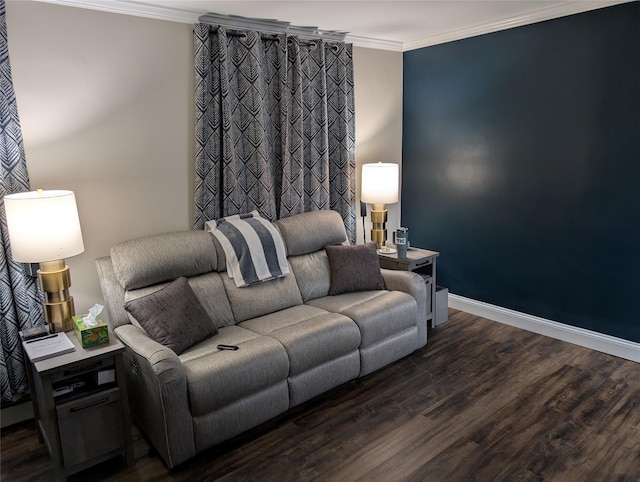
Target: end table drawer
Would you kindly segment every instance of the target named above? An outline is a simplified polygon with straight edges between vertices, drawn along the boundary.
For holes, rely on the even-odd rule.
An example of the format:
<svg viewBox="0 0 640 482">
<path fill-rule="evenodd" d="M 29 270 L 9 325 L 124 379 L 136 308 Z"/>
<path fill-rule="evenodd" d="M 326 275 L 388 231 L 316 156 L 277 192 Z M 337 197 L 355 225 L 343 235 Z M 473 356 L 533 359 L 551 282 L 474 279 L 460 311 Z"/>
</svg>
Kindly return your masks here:
<svg viewBox="0 0 640 482">
<path fill-rule="evenodd" d="M 120 403 L 121 394 L 119 388 L 115 387 L 58 405 L 56 409 L 58 419 L 61 448 L 65 466 L 69 467 L 118 450 L 124 446 L 122 415 Z"/>
</svg>

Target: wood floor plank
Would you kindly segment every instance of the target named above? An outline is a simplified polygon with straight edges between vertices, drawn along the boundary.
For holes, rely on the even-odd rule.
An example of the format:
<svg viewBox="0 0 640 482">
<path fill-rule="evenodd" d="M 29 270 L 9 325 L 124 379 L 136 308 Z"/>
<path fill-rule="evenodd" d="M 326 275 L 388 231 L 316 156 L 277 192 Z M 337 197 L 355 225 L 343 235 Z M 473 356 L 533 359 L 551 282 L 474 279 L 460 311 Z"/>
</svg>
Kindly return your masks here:
<svg viewBox="0 0 640 482">
<path fill-rule="evenodd" d="M 485 449 L 495 445 L 494 439 L 501 440 L 506 431 L 510 437 L 515 437 L 511 426 L 513 420 L 502 415 L 504 408 L 511 414 L 515 410 L 521 411 L 523 402 L 527 397 L 520 397 L 518 387 L 508 395 L 497 396 L 489 391 L 482 399 L 469 404 L 466 396 L 464 409 L 451 413 L 438 413 L 434 420 L 441 421 L 440 432 L 428 433 L 420 449 L 409 455 L 399 453 L 395 458 L 403 461 L 391 460 L 378 467 L 376 475 L 381 476 L 392 471 L 392 467 L 403 466 L 402 472 L 394 472 L 391 474 L 399 479 L 409 478 L 412 474 L 419 477 L 429 474 L 437 480 L 451 480 L 460 471 L 474 474 L 487 463 Z M 467 454 L 466 450 L 472 445 L 478 448 L 471 454 Z M 493 449 L 490 456 L 498 456 L 502 452 Z M 530 421 L 524 420 L 525 425 L 530 426 Z M 510 455 L 517 455 L 512 449 Z M 442 433 L 449 437 L 439 437 Z M 450 460 L 458 460 L 452 464 Z M 423 454 L 430 454 L 426 458 Z"/>
<path fill-rule="evenodd" d="M 448 321 L 430 331 L 428 345 L 409 356 L 362 379 L 352 381 L 306 403 L 257 428 L 202 453 L 170 473 L 137 432 L 135 436 L 136 466 L 127 469 L 116 459 L 72 477 L 71 481 L 275 481 L 470 481 L 640 481 L 640 365 L 451 309 Z M 1 475 L 2 481 L 51 481 L 51 467 L 45 447 L 39 443 L 32 423 L 27 422 L 2 430 Z"/>
<path fill-rule="evenodd" d="M 408 476 L 414 468 L 437 456 L 452 443 L 461 439 L 488 416 L 492 416 L 503 406 L 518 396 L 519 392 L 530 384 L 534 375 L 526 363 L 511 366 L 509 370 L 505 370 L 498 364 L 489 369 L 482 363 L 484 369 L 480 372 L 472 367 L 467 373 L 464 368 L 448 375 L 456 381 L 442 379 L 440 384 L 431 384 L 421 392 L 436 391 L 444 387 L 452 390 L 448 396 L 433 397 L 431 401 L 423 400 L 428 408 L 421 413 L 430 423 L 419 432 L 411 433 L 411 437 L 405 437 L 405 445 L 397 447 L 392 457 L 383 462 L 378 461 L 376 467 L 368 473 L 368 477 L 375 478 L 387 476 L 393 479 L 401 479 Z M 351 460 L 348 465 L 348 474 L 352 477 L 363 477 L 364 473 L 355 474 L 353 466 L 355 461 Z M 370 444 L 352 457 L 357 460 L 373 448 Z M 490 382 L 500 375 L 505 385 L 509 386 L 511 390 L 504 390 L 503 385 Z M 383 437 L 380 442 L 385 446 L 396 447 L 388 437 Z M 544 370 L 540 370 L 537 376 L 542 379 L 545 374 Z M 401 440 L 404 427 L 400 427 L 398 430 Z M 424 440 L 417 440 L 412 437 L 417 434 Z M 340 472 L 334 475 L 341 477 L 346 474 Z M 522 354 L 527 361 L 530 354 Z M 395 438 L 395 432 L 390 439 Z M 456 384 L 457 388 L 451 389 Z"/>
</svg>

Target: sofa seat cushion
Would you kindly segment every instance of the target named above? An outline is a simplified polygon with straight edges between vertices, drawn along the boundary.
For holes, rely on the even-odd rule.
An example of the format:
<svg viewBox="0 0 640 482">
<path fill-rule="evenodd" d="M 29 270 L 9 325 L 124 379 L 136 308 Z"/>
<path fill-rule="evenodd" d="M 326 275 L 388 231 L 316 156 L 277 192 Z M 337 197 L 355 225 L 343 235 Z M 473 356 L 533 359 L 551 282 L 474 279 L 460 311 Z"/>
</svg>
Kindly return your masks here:
<svg viewBox="0 0 640 482">
<path fill-rule="evenodd" d="M 360 349 L 377 343 L 396 334 L 417 326 L 417 303 L 413 297 L 403 292 L 380 290 L 376 291 L 358 292 L 320 298 L 309 301 L 308 304 L 329 311 L 340 313 L 352 319 L 359 327 L 361 334 L 361 342 Z"/>
<path fill-rule="evenodd" d="M 280 343 L 270 337 L 260 335 L 238 326 L 227 326 L 220 329 L 217 336 L 206 340 L 186 351 L 179 357 L 184 367 L 192 415 L 203 415 L 264 390 L 268 387 L 280 383 L 286 379 L 289 372 L 289 363 L 286 351 Z M 216 349 L 218 344 L 237 345 L 240 349 L 233 351 Z"/>
<path fill-rule="evenodd" d="M 356 351 L 360 345 L 360 332 L 356 324 L 350 318 L 338 313 L 332 313 L 316 307 L 305 305 L 299 305 L 278 312 L 259 317 L 243 322 L 239 326 L 260 334 L 271 337 L 283 345 L 288 355 L 290 364 L 289 376 L 291 377 Z"/>
</svg>

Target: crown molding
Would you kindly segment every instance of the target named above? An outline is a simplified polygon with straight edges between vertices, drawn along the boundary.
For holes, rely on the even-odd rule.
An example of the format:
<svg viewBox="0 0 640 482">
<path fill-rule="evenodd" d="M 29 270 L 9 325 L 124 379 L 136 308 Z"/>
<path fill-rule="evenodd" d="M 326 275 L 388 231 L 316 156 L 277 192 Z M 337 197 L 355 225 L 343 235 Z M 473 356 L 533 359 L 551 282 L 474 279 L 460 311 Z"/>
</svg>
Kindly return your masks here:
<svg viewBox="0 0 640 482">
<path fill-rule="evenodd" d="M 202 11 L 179 9 L 134 2 L 122 2 L 118 0 L 35 0 L 36 2 L 54 4 L 64 6 L 83 8 L 111 13 L 121 14 L 168 21 L 193 24 L 198 23 L 198 18 L 207 12 L 203 10 Z"/>
<path fill-rule="evenodd" d="M 403 44 L 403 51 L 407 51 L 430 46 L 500 31 L 553 19 L 585 12 L 619 4 L 632 2 L 638 0 L 573 0 L 569 2 L 541 8 L 520 16 L 511 17 L 492 22 L 479 24 L 459 29 L 452 30 Z"/>
<path fill-rule="evenodd" d="M 405 43 L 394 41 L 371 38 L 347 34 L 345 41 L 359 47 L 400 52 L 412 50 L 499 31 L 566 16 L 638 0 L 573 0 L 557 5 L 541 8 L 520 16 L 507 18 L 493 22 L 478 24 L 468 27 L 452 30 Z M 129 15 L 168 21 L 193 24 L 198 23 L 199 17 L 209 12 L 202 10 L 192 10 L 172 8 L 132 1 L 110 0 L 34 0 L 38 2 L 90 9 L 113 13 Z"/>
<path fill-rule="evenodd" d="M 196 11 L 157 6 L 136 2 L 113 0 L 34 0 L 38 2 L 89 9 L 113 13 L 129 15 L 175 22 L 195 24 L 199 22 L 201 16 L 206 16 L 209 12 L 205 10 Z M 344 41 L 358 47 L 403 52 L 403 42 L 378 39 L 347 34 Z"/>
<path fill-rule="evenodd" d="M 378 39 L 348 34 L 345 38 L 345 42 L 353 44 L 353 46 L 373 49 L 394 51 L 399 52 L 403 51 L 403 42 Z"/>
</svg>

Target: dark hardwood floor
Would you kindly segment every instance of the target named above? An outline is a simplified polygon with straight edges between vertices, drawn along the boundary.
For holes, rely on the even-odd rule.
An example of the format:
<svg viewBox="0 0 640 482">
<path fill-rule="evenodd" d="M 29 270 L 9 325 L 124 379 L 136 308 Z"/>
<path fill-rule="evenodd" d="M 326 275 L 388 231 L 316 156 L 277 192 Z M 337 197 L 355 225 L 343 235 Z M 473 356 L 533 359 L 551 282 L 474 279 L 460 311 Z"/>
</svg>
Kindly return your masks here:
<svg viewBox="0 0 640 482">
<path fill-rule="evenodd" d="M 427 346 L 408 357 L 365 378 L 348 383 L 240 437 L 205 452 L 170 473 L 141 437 L 136 433 L 136 466 L 125 469 L 118 459 L 76 475 L 70 480 L 181 481 L 210 480 L 243 481 L 520 481 L 640 481 L 640 364 L 631 362 L 450 309 L 449 321 L 431 331 Z M 51 468 L 45 448 L 39 444 L 32 421 L 2 430 L 1 476 L 3 481 L 51 481 Z"/>
</svg>

